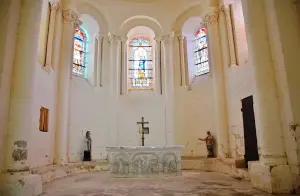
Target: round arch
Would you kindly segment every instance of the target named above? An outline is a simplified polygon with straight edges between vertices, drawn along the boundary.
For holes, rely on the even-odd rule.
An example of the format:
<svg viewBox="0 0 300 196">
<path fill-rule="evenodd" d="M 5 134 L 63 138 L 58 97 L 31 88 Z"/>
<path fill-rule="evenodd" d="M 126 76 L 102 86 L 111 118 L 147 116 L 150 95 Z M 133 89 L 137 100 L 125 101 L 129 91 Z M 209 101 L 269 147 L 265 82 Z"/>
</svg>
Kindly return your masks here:
<svg viewBox="0 0 300 196">
<path fill-rule="evenodd" d="M 89 3 L 85 2 L 81 2 L 77 4 L 77 11 L 81 14 L 85 14 L 89 15 L 93 18 L 94 18 L 98 25 L 100 29 L 100 33 L 104 35 L 107 35 L 109 31 L 109 28 L 106 19 L 104 17 L 97 8 Z"/>
<path fill-rule="evenodd" d="M 202 17 L 201 17 L 205 11 L 205 7 L 202 6 L 202 5 L 199 5 L 195 6 L 191 7 L 193 8 L 189 8 L 180 15 L 177 18 L 173 24 L 173 30 L 175 34 L 181 34 L 181 31 L 183 26 L 186 21 L 192 17 L 199 17 L 204 18 Z"/>
<path fill-rule="evenodd" d="M 150 17 L 146 16 L 134 16 L 129 18 L 123 22 L 120 28 L 120 32 L 121 36 L 127 36 L 128 32 L 135 27 L 141 26 L 145 26 L 150 28 L 154 33 L 156 37 L 159 37 L 163 35 L 163 30 L 161 26 L 158 21 Z"/>
</svg>

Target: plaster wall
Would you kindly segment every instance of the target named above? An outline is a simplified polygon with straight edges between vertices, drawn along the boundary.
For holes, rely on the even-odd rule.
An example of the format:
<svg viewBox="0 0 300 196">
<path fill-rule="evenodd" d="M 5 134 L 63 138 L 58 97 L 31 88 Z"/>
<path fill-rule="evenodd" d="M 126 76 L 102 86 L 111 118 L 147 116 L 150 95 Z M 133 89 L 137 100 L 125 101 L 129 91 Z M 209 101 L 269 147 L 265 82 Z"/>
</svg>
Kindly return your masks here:
<svg viewBox="0 0 300 196">
<path fill-rule="evenodd" d="M 54 35 L 53 47 L 52 60 L 52 64 L 47 69 L 44 65 L 44 60 L 46 53 L 46 47 L 47 33 L 44 33 L 47 31 L 48 27 L 45 22 L 49 16 L 47 13 L 49 8 L 48 6 L 50 1 L 44 0 L 43 5 L 42 16 L 40 26 L 38 57 L 35 69 L 36 69 L 35 76 L 34 94 L 35 94 L 34 98 L 32 122 L 34 128 L 31 132 L 31 140 L 28 145 L 29 150 L 28 157 L 29 162 L 32 167 L 37 167 L 39 166 L 53 164 L 54 156 L 54 150 L 56 126 L 56 106 L 58 70 L 58 63 L 57 59 L 59 58 L 60 50 L 61 27 L 62 23 L 62 16 L 60 16 L 61 12 L 57 13 Z M 42 132 L 39 130 L 40 108 L 43 107 L 49 109 L 49 123 L 48 132 Z"/>
</svg>

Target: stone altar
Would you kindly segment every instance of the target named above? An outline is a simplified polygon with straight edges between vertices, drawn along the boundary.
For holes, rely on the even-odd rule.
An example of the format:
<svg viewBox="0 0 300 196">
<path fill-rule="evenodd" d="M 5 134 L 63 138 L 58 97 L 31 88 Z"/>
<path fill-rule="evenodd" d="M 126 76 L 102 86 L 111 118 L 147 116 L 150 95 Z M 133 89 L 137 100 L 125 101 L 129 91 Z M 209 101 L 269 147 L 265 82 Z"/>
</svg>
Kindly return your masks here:
<svg viewBox="0 0 300 196">
<path fill-rule="evenodd" d="M 147 177 L 159 175 L 167 176 L 169 175 L 174 176 L 181 175 L 181 151 L 183 150 L 183 146 L 135 146 L 133 147 L 107 147 L 109 164 L 110 169 L 110 173 L 112 177 Z"/>
</svg>

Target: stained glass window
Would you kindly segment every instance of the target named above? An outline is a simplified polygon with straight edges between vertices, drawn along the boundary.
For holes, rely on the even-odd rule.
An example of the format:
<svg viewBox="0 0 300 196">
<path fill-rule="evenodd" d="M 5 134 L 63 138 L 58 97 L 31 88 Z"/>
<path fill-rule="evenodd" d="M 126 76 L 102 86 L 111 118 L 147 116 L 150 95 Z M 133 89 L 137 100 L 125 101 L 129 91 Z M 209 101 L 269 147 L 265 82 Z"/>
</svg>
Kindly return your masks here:
<svg viewBox="0 0 300 196">
<path fill-rule="evenodd" d="M 152 60 L 153 54 L 152 47 L 151 43 L 149 39 L 145 37 L 139 36 L 140 37 L 136 37 L 132 40 L 131 41 L 129 45 L 129 79 L 129 88 L 130 90 L 137 89 L 152 89 L 153 87 L 153 64 Z"/>
<path fill-rule="evenodd" d="M 193 43 L 194 51 L 194 63 L 196 70 L 196 74 L 194 75 L 199 76 L 208 73 L 209 71 L 208 52 L 207 43 L 206 28 L 202 27 L 196 30 L 194 34 L 194 39 Z"/>
<path fill-rule="evenodd" d="M 74 48 L 73 61 L 73 71 L 72 69 L 73 74 L 78 76 L 85 77 L 87 60 L 87 38 L 86 34 L 82 28 L 78 27 L 75 30 Z"/>
</svg>

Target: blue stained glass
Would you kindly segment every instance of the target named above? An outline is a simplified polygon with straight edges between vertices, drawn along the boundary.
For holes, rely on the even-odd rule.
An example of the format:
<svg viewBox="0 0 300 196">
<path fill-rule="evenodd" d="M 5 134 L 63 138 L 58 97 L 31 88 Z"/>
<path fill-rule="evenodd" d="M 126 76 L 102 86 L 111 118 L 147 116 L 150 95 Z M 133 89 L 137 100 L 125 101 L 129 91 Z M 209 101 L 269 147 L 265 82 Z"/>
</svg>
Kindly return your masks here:
<svg viewBox="0 0 300 196">
<path fill-rule="evenodd" d="M 194 39 L 193 43 L 194 51 L 194 64 L 196 69 L 196 73 L 195 75 L 197 76 L 205 74 L 209 72 L 208 52 L 206 29 L 207 28 L 201 27 L 199 29 L 198 27 L 194 34 Z"/>
<path fill-rule="evenodd" d="M 81 28 L 77 27 L 75 30 L 74 46 L 73 59 L 73 66 L 72 73 L 75 75 L 83 77 L 85 76 L 86 69 L 87 47 L 87 40 L 86 33 Z"/>
<path fill-rule="evenodd" d="M 130 57 L 129 58 L 129 89 L 152 89 L 153 85 L 153 77 L 152 56 L 152 47 L 151 43 L 148 38 L 144 37 L 135 37 L 131 42 L 129 46 Z"/>
</svg>

